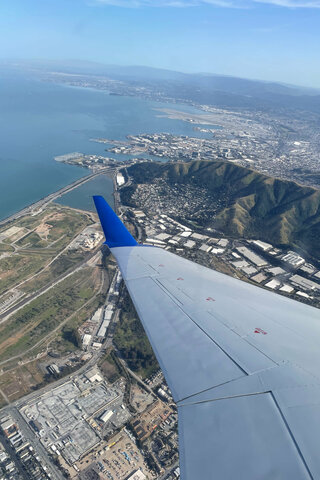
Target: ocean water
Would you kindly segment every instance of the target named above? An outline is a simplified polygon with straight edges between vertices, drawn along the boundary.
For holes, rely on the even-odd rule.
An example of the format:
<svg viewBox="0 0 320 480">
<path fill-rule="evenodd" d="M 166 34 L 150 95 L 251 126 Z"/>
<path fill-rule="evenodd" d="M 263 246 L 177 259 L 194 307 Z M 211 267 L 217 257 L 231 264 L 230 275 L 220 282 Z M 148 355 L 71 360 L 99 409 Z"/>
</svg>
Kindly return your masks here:
<svg viewBox="0 0 320 480">
<path fill-rule="evenodd" d="M 112 96 L 105 92 L 82 88 L 77 88 L 42 82 L 21 74 L 13 73 L 0 69 L 0 220 L 56 190 L 87 174 L 87 170 L 80 167 L 62 164 L 54 161 L 54 156 L 76 151 L 95 154 L 108 155 L 105 151 L 105 145 L 89 141 L 93 137 L 102 137 L 122 140 L 129 134 L 168 132 L 181 135 L 200 136 L 199 132 L 194 132 L 192 124 L 178 120 L 159 117 L 156 108 L 162 107 L 178 109 L 191 112 L 197 110 L 190 107 L 173 104 L 163 104 L 130 97 Z M 128 157 L 116 156 L 121 160 Z"/>
</svg>

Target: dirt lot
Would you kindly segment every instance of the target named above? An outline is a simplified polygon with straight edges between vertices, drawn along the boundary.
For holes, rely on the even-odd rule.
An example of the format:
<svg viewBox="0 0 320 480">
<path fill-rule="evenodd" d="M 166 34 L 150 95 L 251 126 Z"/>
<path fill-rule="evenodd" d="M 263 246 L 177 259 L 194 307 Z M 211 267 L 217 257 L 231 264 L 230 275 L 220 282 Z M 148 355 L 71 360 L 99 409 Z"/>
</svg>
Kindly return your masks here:
<svg viewBox="0 0 320 480">
<path fill-rule="evenodd" d="M 154 400 L 154 398 L 148 393 L 139 386 L 136 384 L 132 384 L 130 392 L 130 402 L 133 407 L 140 413 L 144 411 L 149 405 L 151 405 Z"/>
<path fill-rule="evenodd" d="M 137 438 L 142 442 L 151 435 L 156 428 L 164 421 L 169 417 L 173 410 L 166 404 L 160 400 L 156 400 L 146 411 L 137 418 L 134 419 L 131 424 L 135 431 Z"/>
<path fill-rule="evenodd" d="M 112 383 L 117 380 L 120 376 L 120 373 L 111 356 L 111 350 L 110 348 L 104 357 L 103 357 L 101 362 L 99 366 L 104 375 L 108 380 L 108 381 Z"/>
<path fill-rule="evenodd" d="M 27 215 L 15 221 L 11 227 L 4 227 L 0 232 L 0 250 L 11 254 L 0 259 L 0 295 L 9 290 L 16 285 L 26 281 L 29 278 L 37 277 L 39 272 L 62 250 L 87 226 L 92 224 L 92 221 L 86 213 L 80 213 L 68 208 L 54 205 L 49 205 L 41 214 L 33 216 Z M 33 287 L 37 288 L 36 283 Z"/>
<path fill-rule="evenodd" d="M 79 475 L 73 473 L 72 478 L 84 480 L 90 477 L 90 471 L 96 471 L 100 476 L 100 480 L 109 480 L 112 478 L 115 480 L 124 480 L 133 472 L 140 468 L 148 479 L 156 478 L 150 472 L 144 462 L 144 459 L 135 443 L 129 437 L 125 431 L 123 430 L 112 438 L 107 442 L 100 443 L 95 449 L 76 464 L 80 471 Z"/>
<path fill-rule="evenodd" d="M 38 361 L 36 360 L 31 362 L 0 375 L 0 388 L 6 396 L 11 402 L 30 392 L 34 386 L 42 382 L 43 380 L 43 374 L 38 367 Z"/>
</svg>

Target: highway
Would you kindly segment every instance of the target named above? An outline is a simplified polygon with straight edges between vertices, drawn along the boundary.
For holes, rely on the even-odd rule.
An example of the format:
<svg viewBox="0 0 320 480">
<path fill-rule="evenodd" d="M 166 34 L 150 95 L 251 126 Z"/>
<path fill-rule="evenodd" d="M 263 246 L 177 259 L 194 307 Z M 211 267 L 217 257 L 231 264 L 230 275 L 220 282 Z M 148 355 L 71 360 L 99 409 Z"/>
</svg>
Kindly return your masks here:
<svg viewBox="0 0 320 480">
<path fill-rule="evenodd" d="M 112 344 L 112 338 L 107 337 L 100 351 L 95 351 L 92 356 L 90 360 L 76 371 L 70 374 L 69 375 L 49 384 L 38 390 L 27 395 L 22 398 L 17 400 L 11 404 L 11 408 L 20 408 L 24 405 L 47 392 L 71 380 L 75 377 L 81 374 L 90 369 L 95 365 L 96 365 L 99 358 L 101 356 L 105 353 L 106 348 Z M 116 271 L 110 285 L 109 289 L 114 288 L 118 271 Z M 110 294 L 108 293 L 105 301 L 105 305 L 109 303 Z M 117 315 L 117 310 L 113 316 L 116 317 Z M 9 407 L 4 407 L 3 410 L 5 410 Z M 72 313 L 75 314 L 76 312 Z"/>
<path fill-rule="evenodd" d="M 0 361 L 0 366 L 22 357 L 29 353 L 48 340 L 48 338 L 55 334 L 64 325 L 73 317 L 84 308 L 86 307 L 95 300 L 96 296 L 100 294 L 102 289 L 103 284 L 103 280 L 102 280 L 100 288 L 93 297 L 90 298 L 86 303 L 82 305 L 76 310 L 68 317 L 66 318 L 51 331 L 45 336 L 42 338 L 35 344 L 31 347 L 19 354 L 11 357 L 8 359 L 1 362 Z"/>
<path fill-rule="evenodd" d="M 91 359 L 84 365 L 76 371 L 63 378 L 51 383 L 37 391 L 33 392 L 22 398 L 3 408 L 2 412 L 8 412 L 17 421 L 24 436 L 34 447 L 38 454 L 43 460 L 48 467 L 54 480 L 61 480 L 64 478 L 61 472 L 52 462 L 46 450 L 37 436 L 22 416 L 19 410 L 24 406 L 34 401 L 42 395 L 63 384 L 73 380 L 76 377 L 84 373 L 92 368 L 104 354 L 107 348 L 112 345 L 112 334 L 110 334 L 110 326 L 112 328 L 114 324 L 118 320 L 119 310 L 117 309 L 114 314 L 109 328 L 109 332 L 100 351 L 93 352 Z M 150 387 L 139 377 L 127 367 L 124 361 L 120 358 L 121 363 L 131 376 L 137 381 L 155 398 L 156 396 Z M 157 480 L 165 480 L 168 476 L 180 464 L 176 462 Z M 113 291 L 116 281 L 118 270 L 116 270 L 112 279 L 109 290 Z M 110 294 L 108 293 L 105 300 L 105 305 L 109 304 Z"/>
<path fill-rule="evenodd" d="M 77 271 L 84 267 L 87 262 L 97 253 L 97 250 L 94 250 L 79 263 L 75 265 L 58 277 L 47 284 L 43 287 L 24 298 L 4 312 L 5 313 L 0 314 L 0 324 L 6 321 L 10 316 L 14 314 L 26 305 L 46 292 L 58 284 Z"/>
<path fill-rule="evenodd" d="M 9 414 L 18 422 L 19 428 L 22 433 L 24 437 L 34 448 L 37 453 L 41 458 L 43 460 L 54 480 L 63 480 L 65 477 L 56 465 L 51 460 L 47 451 L 42 444 L 37 436 L 33 432 L 23 417 L 17 409 L 10 407 L 6 407 Z"/>
<path fill-rule="evenodd" d="M 0 431 L 0 442 L 5 446 L 5 450 L 10 454 L 11 459 L 14 459 L 15 466 L 16 466 L 18 470 L 21 477 L 25 480 L 30 480 L 30 478 L 27 472 L 25 471 L 23 466 L 19 457 L 16 453 L 10 442 L 7 437 L 6 437 L 2 431 Z"/>
<path fill-rule="evenodd" d="M 42 208 L 59 197 L 68 192 L 76 188 L 94 178 L 102 174 L 113 174 L 115 170 L 110 167 L 105 167 L 107 168 L 102 168 L 98 171 L 90 174 L 62 188 L 57 191 L 52 193 L 36 202 L 23 209 L 4 219 L 0 221 L 0 226 L 13 221 L 26 215 L 31 214 L 36 210 Z"/>
<path fill-rule="evenodd" d="M 116 309 L 108 330 L 108 334 L 100 351 L 93 351 L 90 360 L 76 371 L 63 378 L 51 383 L 44 387 L 10 404 L 2 409 L 2 413 L 8 412 L 17 422 L 26 440 L 28 440 L 42 460 L 47 466 L 53 480 L 63 480 L 64 476 L 57 466 L 53 463 L 47 451 L 44 447 L 19 410 L 24 406 L 57 387 L 71 381 L 76 377 L 91 369 L 105 353 L 108 347 L 112 346 L 112 330 L 119 317 L 119 309 Z M 23 299 L 0 316 L 0 323 L 4 322 L 9 316 L 13 314 L 36 298 L 52 288 L 74 273 L 78 270 L 84 267 L 87 262 L 94 261 L 100 251 L 100 247 L 86 256 L 86 258 L 57 278 L 29 296 Z M 49 203 L 63 194 L 99 175 L 105 173 L 114 173 L 114 170 L 108 168 L 87 176 L 56 192 L 1 222 L 0 225 L 9 221 L 20 217 L 27 214 L 31 214 L 35 209 L 42 208 Z M 133 378 L 147 391 L 155 398 L 156 396 L 152 390 L 143 380 L 130 370 L 118 353 L 120 360 L 124 367 Z M 117 189 L 115 174 L 112 174 L 115 186 L 114 190 L 115 210 L 119 212 L 120 208 L 120 198 Z M 158 480 L 164 480 L 178 465 L 177 461 Z M 116 281 L 118 270 L 116 270 L 112 279 L 109 290 L 113 291 Z M 109 291 L 105 300 L 105 305 L 109 303 L 110 299 Z M 138 227 L 139 240 L 141 240 L 142 232 L 139 225 Z M 68 322 L 69 317 L 62 323 Z M 41 339 L 41 343 L 45 340 L 46 339 Z M 50 332 L 50 336 L 55 332 Z M 9 360 L 14 360 L 14 356 Z M 103 285 L 102 281 L 100 291 Z M 57 327 L 61 328 L 61 324 Z M 76 310 L 73 315 L 77 313 Z"/>
</svg>

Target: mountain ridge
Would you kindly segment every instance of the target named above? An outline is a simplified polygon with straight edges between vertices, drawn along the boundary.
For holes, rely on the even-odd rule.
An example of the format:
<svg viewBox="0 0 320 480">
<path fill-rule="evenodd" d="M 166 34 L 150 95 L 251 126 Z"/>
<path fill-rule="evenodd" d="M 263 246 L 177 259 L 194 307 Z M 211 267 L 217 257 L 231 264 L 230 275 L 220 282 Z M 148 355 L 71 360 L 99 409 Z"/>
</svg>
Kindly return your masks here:
<svg viewBox="0 0 320 480">
<path fill-rule="evenodd" d="M 204 227 L 212 227 L 223 232 L 227 235 L 246 238 L 257 238 L 282 247 L 298 248 L 312 256 L 320 258 L 320 190 L 310 187 L 303 186 L 291 181 L 275 178 L 230 162 L 197 160 L 189 163 L 176 163 L 160 164 L 152 163 L 138 164 L 128 168 L 128 172 L 136 185 L 140 183 L 151 183 L 157 179 L 161 178 L 169 184 L 182 183 L 200 186 L 206 188 L 209 193 L 225 199 L 224 204 L 207 223 Z M 128 192 L 123 196 L 129 198 L 133 192 Z"/>
</svg>

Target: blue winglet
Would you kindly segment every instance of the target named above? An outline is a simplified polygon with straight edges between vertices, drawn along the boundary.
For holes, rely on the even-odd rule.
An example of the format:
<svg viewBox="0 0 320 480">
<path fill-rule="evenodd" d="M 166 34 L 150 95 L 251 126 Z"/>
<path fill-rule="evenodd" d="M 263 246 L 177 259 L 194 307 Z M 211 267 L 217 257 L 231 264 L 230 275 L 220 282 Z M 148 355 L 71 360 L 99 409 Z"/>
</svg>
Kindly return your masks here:
<svg viewBox="0 0 320 480">
<path fill-rule="evenodd" d="M 93 196 L 93 198 L 95 205 L 106 240 L 106 244 L 111 248 L 115 247 L 132 246 L 137 246 L 138 244 L 136 241 L 126 228 L 122 222 L 105 200 L 102 196 Z"/>
</svg>

